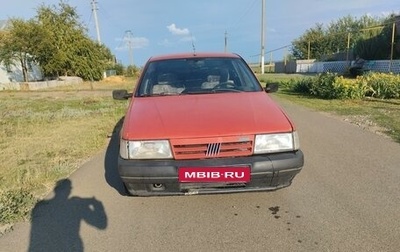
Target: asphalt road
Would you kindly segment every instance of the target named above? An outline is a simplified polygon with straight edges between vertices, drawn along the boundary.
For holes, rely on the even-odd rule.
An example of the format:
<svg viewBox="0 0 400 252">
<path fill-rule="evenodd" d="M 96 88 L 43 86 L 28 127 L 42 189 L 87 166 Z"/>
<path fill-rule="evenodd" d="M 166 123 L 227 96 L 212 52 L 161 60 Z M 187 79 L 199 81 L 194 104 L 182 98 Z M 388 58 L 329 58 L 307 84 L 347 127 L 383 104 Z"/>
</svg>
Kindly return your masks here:
<svg viewBox="0 0 400 252">
<path fill-rule="evenodd" d="M 108 148 L 91 159 L 69 178 L 73 189 L 68 191 L 68 181 L 58 190 L 50 195 L 47 200 L 36 207 L 32 223 L 21 223 L 15 226 L 13 231 L 0 238 L 0 251 L 57 251 L 267 251 L 400 251 L 400 144 L 339 119 L 280 101 L 297 125 L 305 158 L 305 166 L 290 187 L 273 192 L 219 195 L 137 198 L 123 196 L 121 184 L 115 171 L 116 154 L 115 139 L 111 140 Z"/>
</svg>

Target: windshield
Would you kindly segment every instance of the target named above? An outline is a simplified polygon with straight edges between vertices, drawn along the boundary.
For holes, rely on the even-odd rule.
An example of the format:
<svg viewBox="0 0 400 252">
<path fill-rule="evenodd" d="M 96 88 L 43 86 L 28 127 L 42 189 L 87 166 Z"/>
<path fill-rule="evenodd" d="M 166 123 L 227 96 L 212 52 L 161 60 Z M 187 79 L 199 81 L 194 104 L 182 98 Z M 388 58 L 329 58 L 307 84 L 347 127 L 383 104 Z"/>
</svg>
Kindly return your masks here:
<svg viewBox="0 0 400 252">
<path fill-rule="evenodd" d="M 172 95 L 195 94 L 217 93 L 226 92 L 248 92 L 261 91 L 262 89 L 258 81 L 247 65 L 242 59 L 232 58 L 191 58 L 189 59 L 175 59 L 150 62 L 145 69 L 144 74 L 140 82 L 135 96 L 149 96 Z"/>
</svg>

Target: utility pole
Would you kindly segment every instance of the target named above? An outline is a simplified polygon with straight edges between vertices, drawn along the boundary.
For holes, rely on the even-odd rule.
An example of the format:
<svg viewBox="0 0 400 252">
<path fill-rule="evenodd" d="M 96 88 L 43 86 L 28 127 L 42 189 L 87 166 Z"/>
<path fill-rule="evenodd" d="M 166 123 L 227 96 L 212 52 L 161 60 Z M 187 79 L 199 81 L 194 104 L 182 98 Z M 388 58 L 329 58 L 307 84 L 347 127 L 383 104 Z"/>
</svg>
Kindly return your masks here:
<svg viewBox="0 0 400 252">
<path fill-rule="evenodd" d="M 132 32 L 131 30 L 127 30 L 125 33 L 125 39 L 127 43 L 129 49 L 130 65 L 132 66 L 134 65 L 133 60 L 133 40 L 132 42 L 133 38 Z"/>
<path fill-rule="evenodd" d="M 396 23 L 394 22 L 393 21 L 392 32 L 391 48 L 390 63 L 389 68 L 389 72 L 393 71 L 392 70 L 393 55 L 394 53 L 395 36 L 396 28 Z"/>
<path fill-rule="evenodd" d="M 262 13 L 261 30 L 261 74 L 264 74 L 265 72 L 265 36 L 264 26 L 265 24 L 265 0 L 262 0 Z"/>
<path fill-rule="evenodd" d="M 97 40 L 100 45 L 101 43 L 100 32 L 98 20 L 97 15 L 97 8 L 96 4 L 97 4 L 96 0 L 92 0 L 91 4 L 92 6 L 92 10 L 95 21 L 96 30 L 97 34 Z"/>
<path fill-rule="evenodd" d="M 350 46 L 351 34 L 352 33 L 348 32 L 347 41 L 347 50 L 346 61 L 348 65 L 349 67 L 350 65 L 349 58 Z"/>
</svg>

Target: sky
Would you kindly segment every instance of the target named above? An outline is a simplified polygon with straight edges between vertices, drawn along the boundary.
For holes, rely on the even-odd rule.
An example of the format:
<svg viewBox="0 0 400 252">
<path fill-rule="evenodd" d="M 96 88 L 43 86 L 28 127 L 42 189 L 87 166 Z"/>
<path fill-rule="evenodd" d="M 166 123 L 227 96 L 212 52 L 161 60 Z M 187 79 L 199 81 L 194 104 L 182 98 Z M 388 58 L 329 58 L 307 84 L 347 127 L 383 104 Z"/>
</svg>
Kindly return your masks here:
<svg viewBox="0 0 400 252">
<path fill-rule="evenodd" d="M 172 53 L 197 51 L 216 52 L 225 50 L 225 37 L 227 42 L 227 51 L 239 54 L 249 63 L 255 63 L 260 62 L 261 40 L 262 0 L 116 0 L 96 0 L 98 22 L 101 42 L 109 48 L 116 57 L 117 61 L 125 65 L 133 64 L 142 67 L 151 56 Z M 396 0 L 271 0 L 265 0 L 265 57 L 266 63 L 270 60 L 277 61 L 282 60 L 287 49 L 277 49 L 290 45 L 292 41 L 300 36 L 308 29 L 314 27 L 316 23 L 321 23 L 326 25 L 348 15 L 359 17 L 366 14 L 375 17 L 387 16 L 392 13 L 400 14 L 400 2 Z M 0 0 L 0 20 L 5 20 L 9 18 L 20 18 L 27 19 L 34 18 L 40 5 L 45 4 L 46 6 L 57 5 L 60 0 Z M 88 30 L 88 34 L 92 39 L 97 40 L 97 35 L 94 14 L 92 10 L 92 0 L 63 0 L 77 9 L 81 22 Z"/>
</svg>

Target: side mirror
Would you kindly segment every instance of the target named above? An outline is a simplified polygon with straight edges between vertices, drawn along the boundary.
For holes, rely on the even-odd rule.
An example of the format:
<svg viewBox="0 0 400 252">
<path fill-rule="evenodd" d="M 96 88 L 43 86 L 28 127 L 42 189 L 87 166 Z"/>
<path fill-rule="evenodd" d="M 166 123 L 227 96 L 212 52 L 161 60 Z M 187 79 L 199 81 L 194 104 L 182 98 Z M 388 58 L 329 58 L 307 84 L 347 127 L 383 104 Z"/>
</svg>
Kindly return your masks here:
<svg viewBox="0 0 400 252">
<path fill-rule="evenodd" d="M 122 89 L 120 90 L 113 90 L 112 93 L 113 99 L 118 100 L 125 100 L 131 98 L 133 94 L 132 93 L 128 93 L 128 91 L 126 90 L 122 90 Z"/>
<path fill-rule="evenodd" d="M 266 85 L 266 86 L 264 90 L 266 91 L 264 92 L 270 93 L 277 92 L 279 88 L 279 84 L 277 83 L 269 83 L 267 84 Z"/>
</svg>

